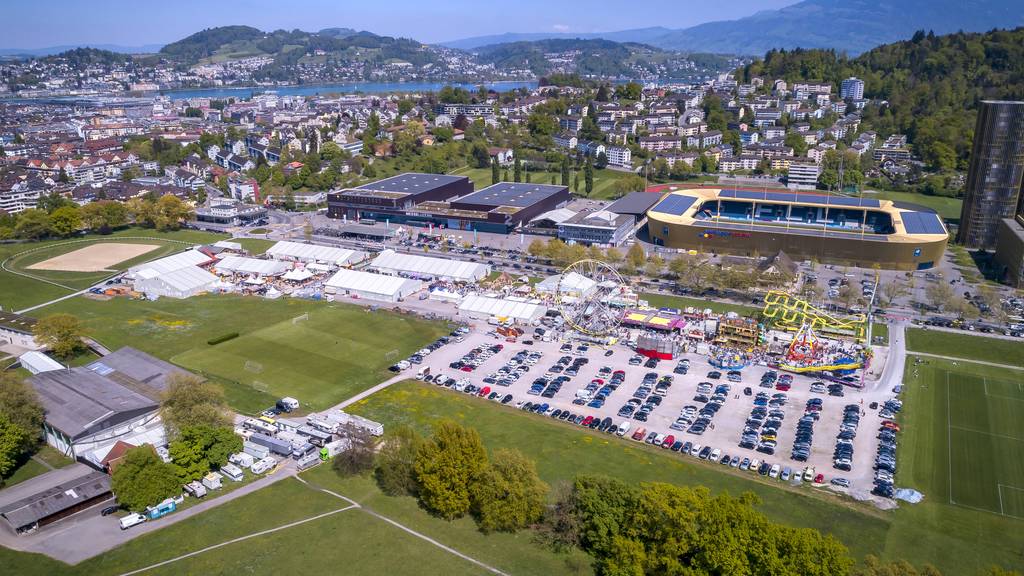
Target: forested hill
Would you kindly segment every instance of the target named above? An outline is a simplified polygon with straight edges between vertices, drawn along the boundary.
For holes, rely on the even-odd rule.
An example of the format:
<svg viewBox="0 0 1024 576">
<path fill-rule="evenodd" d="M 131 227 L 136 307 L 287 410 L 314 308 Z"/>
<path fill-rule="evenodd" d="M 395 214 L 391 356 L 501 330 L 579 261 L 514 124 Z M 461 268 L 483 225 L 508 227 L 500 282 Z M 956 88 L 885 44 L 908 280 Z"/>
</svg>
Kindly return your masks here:
<svg viewBox="0 0 1024 576">
<path fill-rule="evenodd" d="M 741 82 L 760 75 L 766 79 L 783 78 L 790 82 L 801 80 L 831 82 L 837 89 L 842 79 L 855 75 L 865 81 L 865 98 L 889 101 L 889 106 L 866 108 L 864 118 L 866 125 L 882 134 L 905 133 L 923 159 L 936 169 L 966 168 L 971 145 L 977 108 L 982 99 L 1024 99 L 1024 27 L 1009 31 L 995 31 L 984 33 L 958 33 L 940 36 L 919 32 L 910 40 L 879 46 L 851 60 L 831 50 L 774 50 L 739 71 Z"/>
<path fill-rule="evenodd" d="M 573 62 L 574 70 L 581 75 L 614 76 L 631 73 L 633 65 L 647 66 L 664 54 L 661 50 L 641 44 L 616 42 L 598 39 L 545 39 L 534 41 L 522 41 L 484 46 L 474 49 L 480 61 L 493 64 L 500 69 L 527 69 L 540 76 L 548 73 L 556 64 L 545 55 L 552 54 L 564 55 L 564 60 Z"/>
</svg>

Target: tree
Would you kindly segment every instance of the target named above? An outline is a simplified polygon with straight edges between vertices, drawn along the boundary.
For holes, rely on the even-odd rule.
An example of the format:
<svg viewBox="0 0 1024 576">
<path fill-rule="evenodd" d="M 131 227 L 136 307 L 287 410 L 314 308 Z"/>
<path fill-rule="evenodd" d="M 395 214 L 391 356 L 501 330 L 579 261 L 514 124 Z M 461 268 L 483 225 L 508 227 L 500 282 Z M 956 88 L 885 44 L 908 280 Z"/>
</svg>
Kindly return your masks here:
<svg viewBox="0 0 1024 576">
<path fill-rule="evenodd" d="M 188 428 L 205 426 L 212 428 L 230 427 L 233 421 L 221 386 L 189 373 L 181 372 L 174 372 L 167 379 L 167 385 L 161 400 L 161 415 L 171 437 L 175 437 L 182 431 Z"/>
<path fill-rule="evenodd" d="M 51 232 L 62 237 L 67 237 L 77 232 L 82 226 L 81 210 L 76 206 L 64 206 L 54 211 L 50 216 L 51 225 L 50 226 Z"/>
<path fill-rule="evenodd" d="M 636 101 L 641 99 L 642 91 L 642 86 L 635 82 L 629 82 L 629 83 L 618 85 L 615 89 L 615 94 L 616 98 Z"/>
<path fill-rule="evenodd" d="M 563 156 L 561 161 L 561 165 L 560 169 L 561 173 L 561 186 L 570 186 L 570 161 L 568 156 Z"/>
<path fill-rule="evenodd" d="M 594 185 L 593 176 L 593 164 L 591 159 L 588 155 L 584 168 L 585 194 L 588 198 L 593 190 Z"/>
<path fill-rule="evenodd" d="M 646 182 L 642 177 L 635 175 L 627 175 L 616 179 L 612 185 L 613 194 L 616 198 L 624 196 L 629 193 L 644 190 Z M 677 165 L 684 164 L 681 162 L 676 162 Z"/>
<path fill-rule="evenodd" d="M 617 248 L 611 247 L 605 251 L 605 258 L 611 265 L 616 265 L 622 261 L 623 257 L 620 251 Z"/>
<path fill-rule="evenodd" d="M 22 211 L 19 215 L 14 230 L 15 235 L 20 238 L 32 240 L 37 240 L 46 236 L 51 233 L 51 222 L 50 217 L 45 211 L 33 208 Z"/>
<path fill-rule="evenodd" d="M 128 220 L 128 213 L 125 205 L 120 202 L 108 200 L 102 200 L 87 204 L 81 208 L 82 223 L 88 228 L 94 231 L 105 234 L 114 229 L 125 225 Z"/>
<path fill-rule="evenodd" d="M 487 533 L 497 531 L 512 532 L 526 527 L 540 519 L 544 511 L 545 497 L 549 488 L 538 476 L 535 463 L 516 449 L 500 449 L 495 452 L 492 463 L 482 471 L 473 486 L 472 493 L 472 510 L 481 531 Z"/>
<path fill-rule="evenodd" d="M 416 477 L 414 467 L 417 453 L 424 440 L 414 429 L 408 426 L 402 426 L 392 432 L 381 448 L 376 459 L 375 477 L 379 486 L 384 493 L 391 496 L 410 495 L 415 495 L 417 491 Z"/>
<path fill-rule="evenodd" d="M 414 468 L 419 488 L 420 501 L 427 510 L 447 520 L 452 520 L 463 516 L 470 511 L 470 488 L 488 463 L 487 455 L 477 430 L 464 427 L 452 421 L 446 420 L 435 425 L 433 436 L 421 446 L 417 453 Z"/>
<path fill-rule="evenodd" d="M 126 451 L 122 459 L 112 473 L 111 487 L 121 506 L 133 511 L 142 511 L 148 506 L 156 504 L 165 499 L 180 493 L 181 485 L 171 465 L 161 461 L 150 445 L 143 445 Z"/>
<path fill-rule="evenodd" d="M 25 445 L 29 436 L 21 427 L 13 423 L 4 415 L 0 413 L 0 478 L 5 478 L 17 465 L 24 453 L 25 449 Z"/>
<path fill-rule="evenodd" d="M 940 280 L 935 282 L 929 283 L 925 290 L 925 295 L 931 305 L 940 310 L 946 309 L 951 306 L 954 293 L 951 286 Z"/>
<path fill-rule="evenodd" d="M 9 372 L 2 372 L 0 376 L 0 417 L 5 419 L 25 432 L 22 450 L 26 451 L 31 449 L 39 442 L 43 424 L 45 420 L 44 410 L 34 389 L 28 383 Z"/>
<path fill-rule="evenodd" d="M 491 162 L 491 157 L 486 145 L 482 141 L 477 141 L 472 144 L 471 155 L 477 168 L 486 168 Z"/>
<path fill-rule="evenodd" d="M 373 439 L 369 432 L 364 429 L 353 426 L 347 426 L 341 434 L 349 441 L 349 447 L 335 457 L 333 467 L 338 474 L 345 476 L 359 475 L 374 469 L 375 447 Z"/>
<path fill-rule="evenodd" d="M 496 184 L 501 181 L 500 176 L 500 170 L 497 158 L 491 158 L 491 174 L 492 184 Z"/>
<path fill-rule="evenodd" d="M 218 469 L 227 463 L 230 454 L 241 451 L 243 447 L 242 439 L 229 427 L 213 427 L 201 425 L 181 429 L 175 440 L 170 443 L 169 450 L 172 460 L 172 466 L 180 482 L 185 483 L 199 479 L 211 469 Z"/>
<path fill-rule="evenodd" d="M 533 111 L 527 119 L 527 128 L 531 135 L 541 137 L 549 137 L 557 132 L 559 127 L 558 121 L 552 115 L 537 111 Z"/>
<path fill-rule="evenodd" d="M 578 193 L 580 188 L 580 182 L 581 176 L 579 172 L 578 171 L 575 175 L 573 183 L 573 192 L 574 192 Z"/>
<path fill-rule="evenodd" d="M 155 223 L 156 229 L 161 231 L 176 230 L 180 227 L 181 223 L 191 218 L 193 214 L 192 209 L 185 203 L 175 196 L 169 194 L 161 197 L 156 201 L 155 210 Z"/>
<path fill-rule="evenodd" d="M 515 157 L 513 169 L 513 181 L 518 183 L 522 181 L 522 163 L 520 159 L 518 154 L 516 154 Z"/>
<path fill-rule="evenodd" d="M 198 108 L 189 106 L 191 107 L 186 107 L 184 112 L 184 116 L 190 118 L 202 118 L 203 114 L 202 110 Z"/>
<path fill-rule="evenodd" d="M 635 268 L 639 268 L 643 267 L 647 259 L 646 254 L 642 246 L 638 243 L 634 243 L 628 250 L 626 256 L 626 261 Z"/>
<path fill-rule="evenodd" d="M 603 169 L 607 167 L 608 163 L 608 158 L 607 154 L 603 151 L 602 151 L 597 154 L 595 161 L 594 166 L 599 169 Z"/>
<path fill-rule="evenodd" d="M 545 243 L 538 238 L 534 238 L 529 245 L 527 249 L 527 253 L 532 256 L 537 257 L 542 257 L 547 255 L 547 247 Z"/>
<path fill-rule="evenodd" d="M 82 339 L 85 331 L 82 323 L 76 316 L 66 313 L 54 313 L 39 319 L 33 327 L 33 334 L 36 342 L 47 348 L 56 356 L 62 358 L 69 358 L 85 348 L 85 344 Z"/>
<path fill-rule="evenodd" d="M 791 131 L 785 137 L 784 144 L 792 148 L 795 156 L 800 157 L 805 156 L 808 148 L 808 146 L 803 134 L 799 132 Z"/>
</svg>

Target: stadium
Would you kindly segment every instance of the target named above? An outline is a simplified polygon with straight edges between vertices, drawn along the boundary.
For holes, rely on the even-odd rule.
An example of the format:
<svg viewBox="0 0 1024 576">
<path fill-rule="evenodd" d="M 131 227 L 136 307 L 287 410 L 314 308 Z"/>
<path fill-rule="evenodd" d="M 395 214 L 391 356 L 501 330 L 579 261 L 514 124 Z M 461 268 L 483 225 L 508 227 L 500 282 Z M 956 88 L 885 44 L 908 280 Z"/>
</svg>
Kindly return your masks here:
<svg viewBox="0 0 1024 576">
<path fill-rule="evenodd" d="M 654 244 L 679 249 L 750 256 L 771 254 L 781 251 L 796 259 L 815 259 L 819 261 L 864 267 L 879 265 L 882 269 L 919 270 L 931 268 L 940 262 L 948 240 L 948 232 L 939 215 L 922 207 L 884 200 L 830 196 L 819 194 L 708 188 L 673 191 L 665 196 L 647 212 L 650 239 Z"/>
</svg>

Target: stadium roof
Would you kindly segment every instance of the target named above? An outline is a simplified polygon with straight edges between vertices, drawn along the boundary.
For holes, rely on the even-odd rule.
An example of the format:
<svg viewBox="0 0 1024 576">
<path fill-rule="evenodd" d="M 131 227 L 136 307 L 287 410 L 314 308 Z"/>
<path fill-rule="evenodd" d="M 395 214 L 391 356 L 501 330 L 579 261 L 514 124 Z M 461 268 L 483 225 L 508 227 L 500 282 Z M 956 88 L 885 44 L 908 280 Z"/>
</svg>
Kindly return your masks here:
<svg viewBox="0 0 1024 576">
<path fill-rule="evenodd" d="M 412 292 L 420 288 L 423 284 L 419 281 L 400 277 L 346 269 L 341 269 L 325 282 L 325 286 L 337 289 L 391 296 Z"/>
<path fill-rule="evenodd" d="M 367 256 L 364 252 L 335 247 L 286 241 L 279 241 L 267 250 L 266 254 L 273 258 L 285 258 L 309 261 L 325 262 L 336 265 L 343 265 L 362 260 Z"/>
<path fill-rule="evenodd" d="M 3 506 L 0 513 L 15 530 L 28 527 L 44 519 L 69 509 L 81 503 L 110 492 L 110 476 L 102 472 L 89 470 L 84 474 L 73 478 L 62 483 Z"/>
<path fill-rule="evenodd" d="M 861 198 L 822 194 L 804 193 L 779 192 L 767 191 L 761 192 L 745 190 L 722 190 L 718 193 L 720 198 L 734 198 L 738 199 L 772 201 L 819 204 L 824 204 L 836 206 L 842 206 L 872 208 L 881 208 L 880 200 L 875 199 Z"/>
<path fill-rule="evenodd" d="M 460 198 L 452 201 L 453 204 L 460 203 L 490 206 L 510 206 L 522 208 L 528 207 L 553 195 L 569 189 L 565 186 L 527 183 L 501 182 Z"/>
<path fill-rule="evenodd" d="M 540 304 L 489 297 L 476 294 L 466 295 L 459 306 L 459 311 L 520 320 L 532 321 L 544 315 L 548 309 Z"/>
<path fill-rule="evenodd" d="M 75 367 L 71 369 L 39 373 L 29 379 L 38 394 L 45 411 L 47 423 L 73 439 L 123 413 L 144 413 L 159 407 L 157 402 L 93 370 L 83 367 Z"/>
<path fill-rule="evenodd" d="M 428 191 L 432 189 L 466 179 L 466 176 L 456 176 L 436 174 L 414 173 L 406 173 L 361 185 L 356 189 L 394 192 L 408 194 L 416 194 Z"/>
<path fill-rule="evenodd" d="M 281 275 L 292 267 L 291 264 L 277 260 L 268 260 L 244 257 L 240 256 L 227 256 L 214 264 L 214 269 L 220 273 L 255 274 L 261 276 L 274 276 Z"/>
<path fill-rule="evenodd" d="M 381 252 L 370 264 L 371 268 L 381 271 L 392 271 L 426 277 L 448 279 L 465 282 L 474 282 L 482 279 L 490 273 L 489 265 L 471 262 L 399 253 L 389 249 Z"/>
<path fill-rule="evenodd" d="M 133 276 L 142 270 L 151 269 L 162 275 L 163 274 L 191 266 L 198 266 L 212 261 L 211 257 L 197 249 L 192 249 L 186 251 L 135 266 L 131 267 L 128 272 Z"/>
</svg>

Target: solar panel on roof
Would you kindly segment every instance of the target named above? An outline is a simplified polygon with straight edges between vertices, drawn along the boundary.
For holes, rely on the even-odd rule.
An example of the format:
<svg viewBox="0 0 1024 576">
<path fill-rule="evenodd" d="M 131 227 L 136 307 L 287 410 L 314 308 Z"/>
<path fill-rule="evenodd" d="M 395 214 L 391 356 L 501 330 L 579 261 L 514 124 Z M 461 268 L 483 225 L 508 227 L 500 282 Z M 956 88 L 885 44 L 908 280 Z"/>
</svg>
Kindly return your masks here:
<svg viewBox="0 0 1024 576">
<path fill-rule="evenodd" d="M 947 234 L 946 230 L 937 214 L 926 212 L 912 212 L 906 211 L 901 213 L 901 217 L 906 231 L 911 234 Z"/>
<path fill-rule="evenodd" d="M 654 207 L 652 211 L 676 215 L 681 215 L 696 201 L 696 197 L 674 194 L 665 198 Z"/>
<path fill-rule="evenodd" d="M 114 372 L 114 369 L 101 362 L 96 362 L 89 366 L 89 369 L 103 376 L 106 376 Z"/>
</svg>

